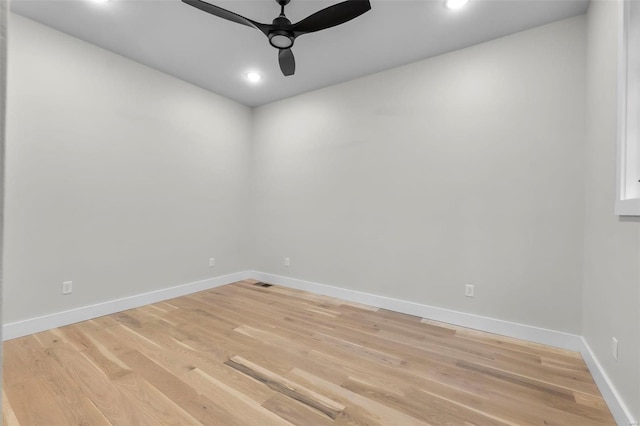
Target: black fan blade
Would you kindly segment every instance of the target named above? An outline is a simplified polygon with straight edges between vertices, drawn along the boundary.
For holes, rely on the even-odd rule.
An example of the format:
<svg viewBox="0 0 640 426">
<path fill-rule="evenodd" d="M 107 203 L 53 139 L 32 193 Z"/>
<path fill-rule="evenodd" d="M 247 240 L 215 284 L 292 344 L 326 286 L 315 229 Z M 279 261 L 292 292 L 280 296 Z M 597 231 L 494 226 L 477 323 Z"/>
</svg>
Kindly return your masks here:
<svg viewBox="0 0 640 426">
<path fill-rule="evenodd" d="M 313 14 L 292 26 L 293 31 L 296 36 L 325 29 L 342 24 L 357 17 L 371 9 L 370 0 L 348 0 L 328 7 Z"/>
<path fill-rule="evenodd" d="M 270 30 L 271 25 L 259 23 L 227 10 L 200 0 L 182 0 L 184 3 L 216 16 L 227 20 L 233 22 L 255 28 L 267 35 Z"/>
<path fill-rule="evenodd" d="M 281 70 L 284 75 L 287 76 L 293 75 L 295 72 L 295 61 L 294 56 L 291 49 L 280 49 L 279 52 L 278 57 Z"/>
</svg>

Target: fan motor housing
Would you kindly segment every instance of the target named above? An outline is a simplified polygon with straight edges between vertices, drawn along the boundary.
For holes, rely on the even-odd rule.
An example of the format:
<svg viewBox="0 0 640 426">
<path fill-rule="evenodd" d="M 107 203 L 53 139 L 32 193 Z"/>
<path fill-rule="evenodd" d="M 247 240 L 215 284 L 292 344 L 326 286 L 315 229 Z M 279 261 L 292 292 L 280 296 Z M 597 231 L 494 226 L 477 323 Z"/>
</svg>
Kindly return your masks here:
<svg viewBox="0 0 640 426">
<path fill-rule="evenodd" d="M 285 49 L 289 48 L 293 45 L 295 38 L 292 32 L 287 29 L 291 27 L 291 21 L 283 15 L 280 15 L 273 20 L 272 25 L 277 28 L 269 32 L 268 38 L 271 45 L 279 49 Z"/>
<path fill-rule="evenodd" d="M 289 32 L 285 30 L 277 29 L 279 30 L 274 30 L 270 32 L 268 36 L 270 44 L 274 47 L 280 49 L 287 49 L 294 45 L 294 39 L 293 35 Z"/>
</svg>

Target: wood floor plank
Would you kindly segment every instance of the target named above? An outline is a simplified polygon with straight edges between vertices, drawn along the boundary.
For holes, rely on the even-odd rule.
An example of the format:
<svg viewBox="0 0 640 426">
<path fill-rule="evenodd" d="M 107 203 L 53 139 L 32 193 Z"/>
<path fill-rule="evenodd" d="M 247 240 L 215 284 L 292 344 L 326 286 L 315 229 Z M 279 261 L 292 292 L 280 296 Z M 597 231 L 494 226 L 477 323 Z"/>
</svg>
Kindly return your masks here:
<svg viewBox="0 0 640 426">
<path fill-rule="evenodd" d="M 36 338 L 24 340 L 25 347 L 29 347 L 30 362 L 38 365 L 38 375 L 26 381 L 11 386 L 9 392 L 13 388 L 32 389 L 32 382 L 33 378 L 40 378 L 40 395 L 48 395 L 49 406 L 55 406 L 62 414 L 65 419 L 72 419 L 73 424 L 94 425 L 110 425 L 108 421 L 82 391 L 80 384 L 73 380 L 57 361 L 57 357 L 53 351 L 43 349 Z M 15 417 L 39 416 L 39 413 L 26 413 L 22 410 Z M 37 421 L 34 417 L 28 421 Z"/>
<path fill-rule="evenodd" d="M 117 377 L 114 381 L 115 386 L 127 400 L 131 402 L 133 407 L 138 410 L 142 419 L 149 420 L 149 425 L 196 425 L 203 424 L 191 415 L 166 395 L 161 392 L 147 381 L 136 373 L 125 376 Z"/>
<path fill-rule="evenodd" d="M 238 390 L 199 369 L 195 369 L 182 377 L 184 381 L 210 399 L 219 403 L 228 411 L 233 413 L 241 419 L 242 423 L 246 425 L 269 426 L 292 426 L 285 418 L 280 417 L 264 407 L 260 403 Z"/>
<path fill-rule="evenodd" d="M 262 383 L 279 393 L 289 397 L 319 411 L 332 419 L 336 418 L 340 412 L 344 410 L 345 406 L 293 382 L 245 359 L 239 356 L 235 356 L 224 363 L 235 369 L 244 373 Z"/>
<path fill-rule="evenodd" d="M 2 424 L 5 426 L 18 426 L 19 422 L 11 405 L 6 395 L 6 391 L 7 390 L 3 389 L 2 394 L 2 408 L 3 406 Z"/>
<path fill-rule="evenodd" d="M 372 380 L 350 377 L 340 385 L 346 389 L 394 408 L 407 414 L 425 420 L 431 424 L 462 424 L 466 421 L 476 424 L 502 426 L 510 424 L 509 422 L 481 411 L 460 404 L 456 404 L 443 398 L 435 398 L 415 391 L 410 388 L 399 390 L 391 391 L 388 383 L 376 383 Z"/>
<path fill-rule="evenodd" d="M 190 425 L 401 425 L 578 425 L 582 426 L 615 425 L 614 421 L 585 364 L 578 353 L 514 339 L 279 286 L 263 287 L 253 279 L 4 342 L 3 424 L 8 425 Z"/>
<path fill-rule="evenodd" d="M 285 419 L 291 424 L 301 425 L 310 424 L 318 426 L 330 426 L 335 423 L 332 419 L 305 404 L 288 397 L 280 393 L 277 393 L 264 403 L 263 407 L 283 419 Z"/>
<path fill-rule="evenodd" d="M 137 351 L 132 351 L 119 356 L 123 361 L 137 372 L 148 382 L 162 393 L 171 401 L 204 425 L 212 424 L 241 425 L 241 420 L 210 399 L 204 396 L 177 377 Z"/>
<path fill-rule="evenodd" d="M 96 368 L 81 352 L 77 352 L 72 346 L 62 345 L 49 350 L 66 373 L 79 388 L 79 392 L 89 398 L 107 420 L 114 425 L 126 425 L 130 418 L 141 424 L 151 424 L 151 419 L 147 419 L 139 413 L 128 399 L 124 397 L 111 380 L 100 372 Z M 11 400 L 11 392 L 7 393 Z M 50 424 L 66 424 L 53 422 Z M 68 424 L 74 421 L 67 421 Z"/>
<path fill-rule="evenodd" d="M 419 419 L 378 402 L 366 396 L 362 396 L 338 385 L 327 381 L 297 368 L 291 371 L 289 377 L 310 387 L 326 393 L 346 406 L 353 405 L 358 407 L 363 410 L 371 413 L 380 420 L 381 424 L 400 424 L 409 426 L 418 425 L 426 425 L 430 424 L 425 419 L 426 416 Z"/>
<path fill-rule="evenodd" d="M 42 381 L 38 378 L 34 377 L 5 387 L 16 418 L 21 425 L 37 425 L 56 424 L 63 425 L 68 421 L 61 403 L 56 400 L 55 394 L 47 386 L 43 386 Z M 36 405 L 29 401 L 37 401 Z"/>
</svg>

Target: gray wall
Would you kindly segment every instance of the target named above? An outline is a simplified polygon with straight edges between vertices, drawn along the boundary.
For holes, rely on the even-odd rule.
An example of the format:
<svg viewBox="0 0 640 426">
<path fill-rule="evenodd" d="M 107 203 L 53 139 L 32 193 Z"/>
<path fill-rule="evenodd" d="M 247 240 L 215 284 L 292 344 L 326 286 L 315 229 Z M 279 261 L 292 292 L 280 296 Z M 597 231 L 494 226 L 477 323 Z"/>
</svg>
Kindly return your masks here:
<svg viewBox="0 0 640 426">
<path fill-rule="evenodd" d="M 8 120 L 5 277 L 5 323 L 248 269 L 244 254 L 251 109 L 21 17 L 12 14 L 9 62 Z M 61 296 L 61 284 L 72 279 L 74 294 Z M 217 265 L 214 270 L 208 268 L 208 257 L 216 257 Z"/>
<path fill-rule="evenodd" d="M 587 99 L 585 183 L 585 247 L 583 305 L 583 335 L 634 416 L 640 419 L 640 227 L 638 219 L 630 218 L 622 219 L 614 214 L 617 117 L 617 49 L 619 25 L 617 2 L 603 1 L 592 1 L 588 12 L 587 53 Z M 619 340 L 619 360 L 614 362 L 610 349 L 613 336 Z"/>
<path fill-rule="evenodd" d="M 7 54 L 7 15 L 8 11 L 7 8 L 8 4 L 4 1 L 0 1 L 0 326 L 2 323 L 2 296 L 3 282 L 2 278 L 3 228 L 4 204 L 4 173 L 5 165 L 4 156 L 5 148 L 6 92 Z M 3 349 L 0 343 L 0 365 L 2 365 Z M 0 327 L 0 342 L 2 342 L 2 327 Z M 2 383 L 2 369 L 0 369 L 0 383 Z M 2 412 L 2 402 L 0 399 L 0 412 Z"/>
<path fill-rule="evenodd" d="M 582 15 L 476 46 L 257 108 L 254 123 L 252 210 L 254 230 L 252 264 L 257 270 L 556 330 L 581 332 L 583 225 L 583 186 L 585 19 Z M 476 298 L 464 298 L 464 284 L 475 284 Z M 291 267 L 283 268 L 283 257 L 291 257 Z"/>
</svg>

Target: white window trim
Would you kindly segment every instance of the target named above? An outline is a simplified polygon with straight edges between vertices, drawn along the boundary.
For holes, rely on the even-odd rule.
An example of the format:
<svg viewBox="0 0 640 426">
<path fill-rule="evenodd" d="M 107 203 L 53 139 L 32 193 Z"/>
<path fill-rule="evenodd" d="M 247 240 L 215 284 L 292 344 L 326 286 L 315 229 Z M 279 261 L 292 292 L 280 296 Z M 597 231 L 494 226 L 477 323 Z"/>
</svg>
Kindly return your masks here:
<svg viewBox="0 0 640 426">
<path fill-rule="evenodd" d="M 638 71 L 640 67 L 640 13 L 634 9 L 633 21 L 634 29 L 630 31 L 631 13 L 630 0 L 620 1 L 619 61 L 618 66 L 618 125 L 616 191 L 615 214 L 625 216 L 640 216 L 640 162 L 640 72 L 631 73 L 627 70 L 631 65 Z M 629 57 L 629 45 L 633 46 L 634 55 Z M 627 118 L 632 116 L 637 118 L 634 121 Z M 633 39 L 629 38 L 630 33 L 634 35 Z"/>
</svg>

